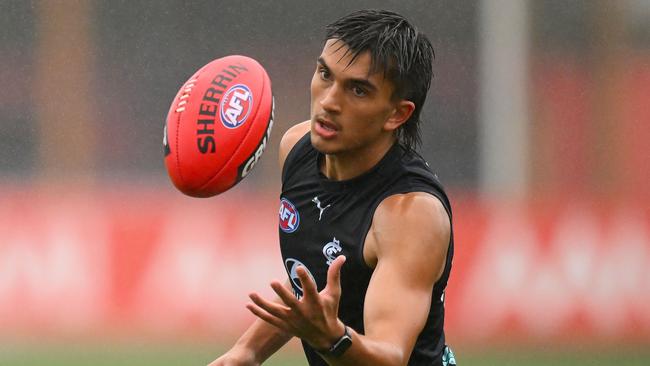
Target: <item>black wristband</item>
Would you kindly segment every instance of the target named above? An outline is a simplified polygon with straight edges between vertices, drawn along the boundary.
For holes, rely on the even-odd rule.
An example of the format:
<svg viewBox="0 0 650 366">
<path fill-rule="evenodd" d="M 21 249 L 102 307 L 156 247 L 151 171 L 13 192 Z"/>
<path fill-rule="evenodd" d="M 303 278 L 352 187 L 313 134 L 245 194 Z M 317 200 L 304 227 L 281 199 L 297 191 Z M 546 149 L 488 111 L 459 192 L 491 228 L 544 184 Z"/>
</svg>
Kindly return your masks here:
<svg viewBox="0 0 650 366">
<path fill-rule="evenodd" d="M 351 334 L 348 327 L 345 325 L 345 330 L 343 335 L 326 351 L 318 351 L 322 354 L 334 357 L 340 357 L 343 353 L 349 349 L 352 344 Z"/>
</svg>

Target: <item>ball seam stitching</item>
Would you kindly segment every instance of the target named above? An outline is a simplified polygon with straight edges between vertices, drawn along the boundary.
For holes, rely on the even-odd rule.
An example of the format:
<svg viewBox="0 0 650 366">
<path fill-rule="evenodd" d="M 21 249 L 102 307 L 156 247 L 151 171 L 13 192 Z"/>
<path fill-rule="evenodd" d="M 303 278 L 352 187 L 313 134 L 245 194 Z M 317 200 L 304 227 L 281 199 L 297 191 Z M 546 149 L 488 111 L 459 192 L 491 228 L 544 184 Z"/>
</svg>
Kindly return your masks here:
<svg viewBox="0 0 650 366">
<path fill-rule="evenodd" d="M 177 170 L 181 181 L 184 182 L 183 175 L 181 169 L 179 153 L 178 145 L 179 137 L 179 133 L 181 116 L 182 112 L 178 112 L 177 115 L 176 128 L 175 149 Z"/>
</svg>

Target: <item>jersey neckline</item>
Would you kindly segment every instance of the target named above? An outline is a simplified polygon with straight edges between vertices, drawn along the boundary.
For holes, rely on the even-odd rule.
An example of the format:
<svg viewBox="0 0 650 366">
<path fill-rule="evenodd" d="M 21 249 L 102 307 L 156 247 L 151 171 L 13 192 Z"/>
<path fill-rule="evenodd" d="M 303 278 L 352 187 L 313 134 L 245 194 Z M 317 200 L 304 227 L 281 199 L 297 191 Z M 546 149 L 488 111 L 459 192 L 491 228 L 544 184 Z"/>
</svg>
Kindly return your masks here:
<svg viewBox="0 0 650 366">
<path fill-rule="evenodd" d="M 389 174 L 389 167 L 394 165 L 390 163 L 397 160 L 400 154 L 401 148 L 399 143 L 395 142 L 384 155 L 380 161 L 366 172 L 356 177 L 345 180 L 331 180 L 321 172 L 320 166 L 321 162 L 324 158 L 324 154 L 315 149 L 312 144 L 311 148 L 316 151 L 315 164 L 316 173 L 321 186 L 327 191 L 334 192 L 334 193 L 338 192 L 354 190 L 365 186 L 372 181 L 375 177 Z"/>
</svg>

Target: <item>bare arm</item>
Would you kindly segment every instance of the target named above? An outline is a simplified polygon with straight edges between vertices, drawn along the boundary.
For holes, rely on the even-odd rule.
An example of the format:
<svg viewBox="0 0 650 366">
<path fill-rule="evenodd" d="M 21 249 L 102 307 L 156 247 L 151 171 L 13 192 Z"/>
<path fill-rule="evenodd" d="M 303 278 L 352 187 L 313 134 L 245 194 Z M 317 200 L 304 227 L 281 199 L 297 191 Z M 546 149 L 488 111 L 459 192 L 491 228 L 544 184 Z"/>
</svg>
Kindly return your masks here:
<svg viewBox="0 0 650 366">
<path fill-rule="evenodd" d="M 228 352 L 211 363 L 207 366 L 255 366 L 260 365 L 289 341 L 293 336 L 259 319 L 253 323 L 236 343 Z"/>
<path fill-rule="evenodd" d="M 365 261 L 375 267 L 366 296 L 364 311 L 365 335 L 352 333 L 353 344 L 340 358 L 326 357 L 326 361 L 331 365 L 406 365 L 418 335 L 424 327 L 430 306 L 433 286 L 443 272 L 450 234 L 450 225 L 448 216 L 438 198 L 422 193 L 410 193 L 390 197 L 383 201 L 375 212 L 364 250 Z M 297 271 L 304 288 L 304 297 L 298 301 L 278 283 L 271 284 L 285 304 L 270 303 L 256 295 L 250 296 L 254 303 L 249 305 L 249 309 L 262 319 L 301 338 L 317 349 L 327 349 L 344 333 L 344 324 L 336 317 L 340 295 L 340 271 L 345 258 L 338 257 L 330 267 L 326 286 L 320 293 L 316 293 L 316 285 L 301 268 Z"/>
<path fill-rule="evenodd" d="M 211 363 L 207 366 L 255 366 L 260 365 L 289 341 L 293 336 L 275 327 L 260 319 L 256 319 L 255 321 L 245 332 L 228 352 Z M 290 287 L 288 280 L 284 286 Z M 274 301 L 280 302 L 279 298 Z"/>
<path fill-rule="evenodd" d="M 418 336 L 425 324 L 430 306 L 433 286 L 442 274 L 449 242 L 450 228 L 448 216 L 439 200 L 432 196 L 422 193 L 410 193 L 389 197 L 379 206 L 373 219 L 373 224 L 366 240 L 364 255 L 369 264 L 377 263 L 366 294 L 364 310 L 365 335 L 353 334 L 353 346 L 339 359 L 326 359 L 332 365 L 353 365 L 361 362 L 376 365 L 406 365 Z"/>
</svg>

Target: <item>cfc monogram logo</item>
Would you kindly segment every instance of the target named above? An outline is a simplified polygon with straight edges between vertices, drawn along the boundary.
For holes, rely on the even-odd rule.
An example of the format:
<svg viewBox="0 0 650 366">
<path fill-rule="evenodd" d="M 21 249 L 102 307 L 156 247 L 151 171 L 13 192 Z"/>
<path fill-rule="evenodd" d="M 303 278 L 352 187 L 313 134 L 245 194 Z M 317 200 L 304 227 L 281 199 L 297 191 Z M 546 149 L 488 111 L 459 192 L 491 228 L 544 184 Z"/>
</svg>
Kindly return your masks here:
<svg viewBox="0 0 650 366">
<path fill-rule="evenodd" d="M 333 241 L 327 243 L 323 248 L 323 253 L 327 260 L 327 262 L 326 262 L 328 266 L 332 264 L 332 263 L 338 256 L 342 251 L 342 248 L 339 241 L 334 236 Z"/>
</svg>

